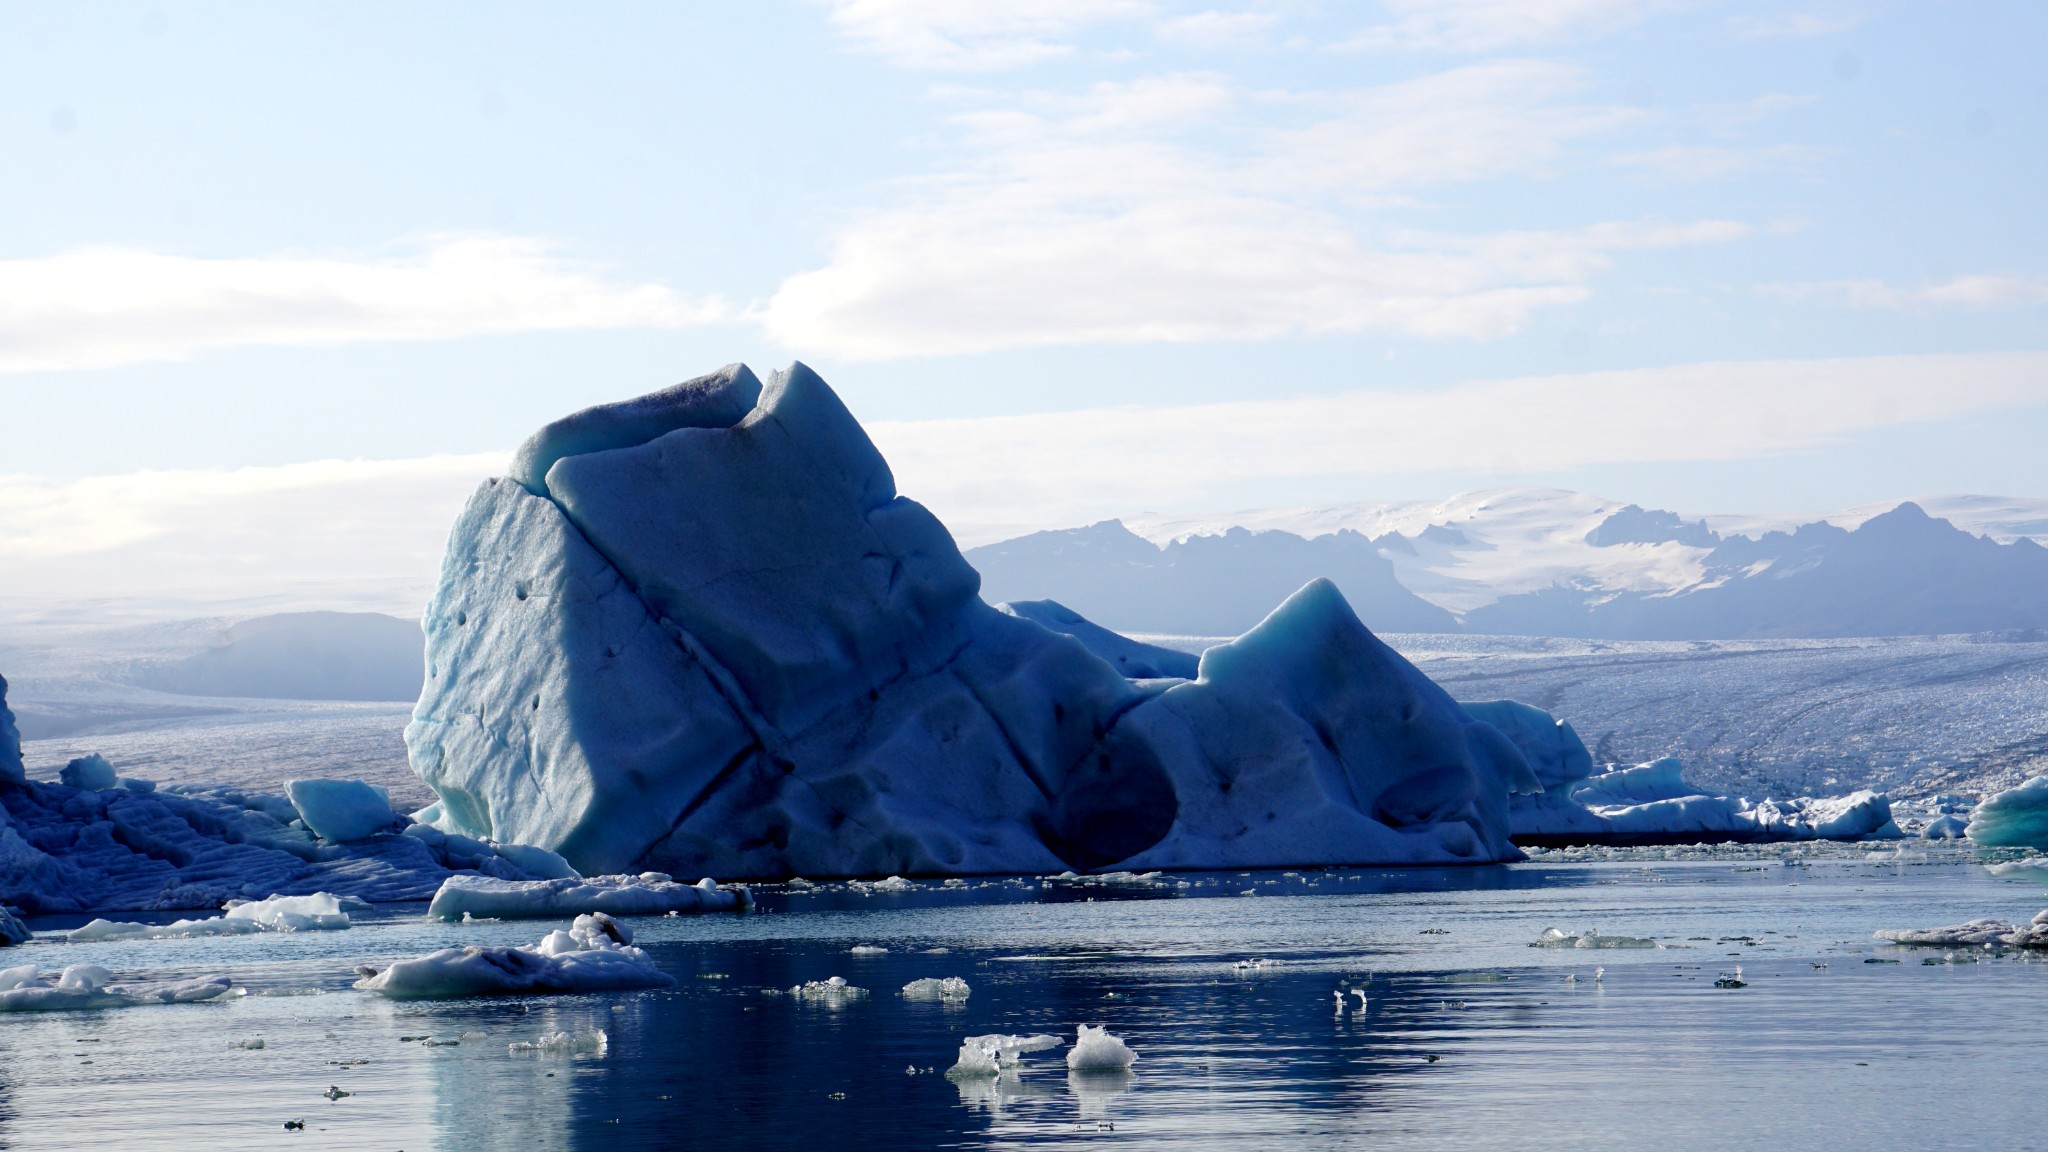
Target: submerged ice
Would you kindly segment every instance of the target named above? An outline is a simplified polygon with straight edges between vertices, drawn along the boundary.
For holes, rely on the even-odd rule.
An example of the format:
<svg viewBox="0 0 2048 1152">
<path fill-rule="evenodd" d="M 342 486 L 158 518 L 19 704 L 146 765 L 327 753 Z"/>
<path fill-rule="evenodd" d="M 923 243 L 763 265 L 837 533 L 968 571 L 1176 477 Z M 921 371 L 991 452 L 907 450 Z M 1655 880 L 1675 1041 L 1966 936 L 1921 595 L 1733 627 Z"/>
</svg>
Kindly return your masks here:
<svg viewBox="0 0 2048 1152">
<path fill-rule="evenodd" d="M 406 737 L 412 766 L 440 799 L 420 817 L 444 833 L 543 846 L 586 873 L 654 870 L 753 877 L 1046 872 L 1067 869 L 1483 862 L 1511 859 L 1506 798 L 1538 787 L 1520 752 L 1371 634 L 1328 581 L 1309 584 L 1244 637 L 1190 660 L 1120 639 L 1051 604 L 990 608 L 948 532 L 924 507 L 899 495 L 886 463 L 825 382 L 800 364 L 764 383 L 740 365 L 645 398 L 581 412 L 542 429 L 519 450 L 511 478 L 481 485 L 458 521 L 426 616 L 428 679 Z"/>
<path fill-rule="evenodd" d="M 0 970 L 0 1013 L 19 1012 L 83 1011 L 162 1004 L 201 1002 L 218 999 L 232 990 L 232 981 L 222 975 L 183 980 L 115 984 L 113 972 L 102 966 L 90 964 L 69 965 L 53 976 L 44 973 L 37 965 L 29 964 Z"/>
</svg>

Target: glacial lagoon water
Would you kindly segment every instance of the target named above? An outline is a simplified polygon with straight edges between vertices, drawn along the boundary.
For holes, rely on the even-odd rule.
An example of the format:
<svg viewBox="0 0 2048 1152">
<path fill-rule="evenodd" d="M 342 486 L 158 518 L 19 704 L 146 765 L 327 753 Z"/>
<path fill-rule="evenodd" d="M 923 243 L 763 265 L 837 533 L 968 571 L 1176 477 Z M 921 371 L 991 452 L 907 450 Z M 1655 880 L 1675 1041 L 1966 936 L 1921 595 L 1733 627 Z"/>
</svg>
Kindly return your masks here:
<svg viewBox="0 0 2048 1152">
<path fill-rule="evenodd" d="M 0 1147 L 526 1149 L 1007 1147 L 1688 1149 L 1933 1147 L 1963 1135 L 1976 1147 L 2021 1146 L 2040 1130 L 2048 958 L 1882 945 L 1871 931 L 1992 916 L 2024 920 L 2048 902 L 2037 886 L 1988 876 L 1969 848 L 1633 851 L 1481 869 L 1206 874 L 1126 890 L 1017 878 L 884 892 L 839 885 L 764 889 L 756 914 L 632 920 L 638 939 L 679 982 L 672 990 L 567 997 L 391 1003 L 350 990 L 354 968 L 457 943 L 533 943 L 554 922 L 425 923 L 417 906 L 381 908 L 343 932 L 73 945 L 45 936 L 0 958 L 7 964 L 103 963 L 123 977 L 227 974 L 251 994 L 223 1003 L 0 1017 Z M 1078 1023 L 1107 1024 L 1140 1054 L 1128 1075 L 1069 1075 L 1058 1050 L 1029 1056 L 1016 1076 L 960 1083 L 944 1076 L 964 1034 L 1073 1031 Z M 1654 937 L 1662 948 L 1589 951 L 1528 946 L 1546 927 Z M 963 976 L 973 989 L 965 1004 L 903 1000 L 902 985 L 929 976 Z M 512 1042 L 603 1030 L 603 1054 L 510 1053 Z M 835 1005 L 782 995 L 791 985 L 838 975 L 870 994 Z M 1365 987 L 1366 1009 L 1335 1012 L 1332 990 Z M 1716 988 L 1739 965 L 1746 988 Z"/>
</svg>

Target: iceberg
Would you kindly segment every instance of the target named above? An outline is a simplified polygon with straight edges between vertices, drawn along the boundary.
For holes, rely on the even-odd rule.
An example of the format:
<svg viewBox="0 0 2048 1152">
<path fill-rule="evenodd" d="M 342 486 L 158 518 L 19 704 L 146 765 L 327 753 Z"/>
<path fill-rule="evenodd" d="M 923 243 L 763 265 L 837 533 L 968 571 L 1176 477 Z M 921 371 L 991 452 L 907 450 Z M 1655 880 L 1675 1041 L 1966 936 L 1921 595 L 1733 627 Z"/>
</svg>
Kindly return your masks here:
<svg viewBox="0 0 2048 1152">
<path fill-rule="evenodd" d="M 1930 820 L 1921 832 L 1921 838 L 1931 840 L 1953 840 L 1966 838 L 1970 822 L 1967 817 L 1950 814 L 1943 814 Z"/>
<path fill-rule="evenodd" d="M 116 788 L 120 782 L 114 767 L 100 753 L 91 753 L 86 756 L 72 759 L 60 771 L 60 782 L 66 786 L 87 790 L 98 791 Z"/>
<path fill-rule="evenodd" d="M 67 934 L 67 940 L 72 943 L 138 939 L 164 939 L 248 935 L 261 933 L 349 929 L 351 922 L 346 908 L 366 908 L 365 902 L 322 892 L 301 896 L 277 896 L 255 901 L 230 901 L 222 917 L 193 920 L 187 919 L 161 925 L 95 919 Z"/>
<path fill-rule="evenodd" d="M 1105 1026 L 1084 1025 L 1078 1026 L 1076 1045 L 1067 1052 L 1066 1060 L 1069 1069 L 1078 1072 L 1114 1072 L 1127 1070 L 1138 1058 L 1121 1038 L 1108 1033 Z"/>
<path fill-rule="evenodd" d="M 519 881 L 476 875 L 450 876 L 435 894 L 426 913 L 431 918 L 455 921 L 464 917 L 508 919 L 571 916 L 584 913 L 602 913 L 613 916 L 746 910 L 752 906 L 751 894 L 743 888 L 722 888 L 708 878 L 695 885 L 679 884 L 660 874 L 645 874 Z"/>
<path fill-rule="evenodd" d="M 1051 873 L 1072 869 L 1492 862 L 1520 858 L 1508 837 L 1507 794 L 1538 789 L 1520 752 L 1372 635 L 1327 580 L 1307 584 L 1253 631 L 1196 661 L 1119 637 L 1051 604 L 990 607 L 949 533 L 925 508 L 899 494 L 886 462 L 825 382 L 800 363 L 764 382 L 740 364 L 648 397 L 580 412 L 541 429 L 518 451 L 510 477 L 482 483 L 452 529 L 439 583 L 425 614 L 428 676 L 405 739 L 412 768 L 439 798 L 420 818 L 442 834 L 543 847 L 589 875 L 651 870 L 754 878 Z"/>
<path fill-rule="evenodd" d="M 2018 786 L 1985 799 L 1970 812 L 1967 837 L 1972 843 L 1986 847 L 2020 847 L 2048 849 L 2048 776 L 2034 776 Z"/>
<path fill-rule="evenodd" d="M 359 781 L 326 779 L 294 780 L 287 781 L 286 793 L 307 828 L 323 840 L 339 842 L 362 840 L 391 829 L 395 819 L 387 794 L 382 788 Z"/>
<path fill-rule="evenodd" d="M 8 685 L 4 676 L 0 676 L 0 784 L 26 784 L 26 774 L 21 751 L 21 739 L 15 718 L 7 704 Z"/>
<path fill-rule="evenodd" d="M 592 992 L 667 987 L 674 983 L 609 917 L 579 915 L 570 929 L 551 932 L 534 947 L 471 947 L 443 949 L 421 957 L 398 961 L 381 970 L 362 966 L 355 988 L 398 1000 L 441 999 L 478 996 Z"/>
<path fill-rule="evenodd" d="M 0 907 L 0 947 L 9 947 L 27 943 L 32 937 L 32 932 L 23 921 L 5 907 Z"/>
<path fill-rule="evenodd" d="M 900 994 L 904 999 L 919 1000 L 941 1000 L 951 1002 L 965 1001 L 971 994 L 971 989 L 965 979 L 957 977 L 925 978 L 912 981 L 903 987 Z"/>
<path fill-rule="evenodd" d="M 1902 944 L 1948 946 L 1970 946 L 2001 945 L 2024 948 L 2048 948 L 2048 910 L 2043 910 L 2027 924 L 2018 925 L 1995 919 L 1980 919 L 1960 924 L 1928 929 L 1886 929 L 1873 933 L 1876 938 Z"/>
<path fill-rule="evenodd" d="M 113 974 L 103 966 L 84 964 L 67 966 L 53 979 L 42 973 L 37 965 L 31 964 L 0 970 L 0 1013 L 97 1010 L 156 1004 L 191 1003 L 218 999 L 232 990 L 232 981 L 222 975 L 179 981 L 113 985 Z"/>
</svg>

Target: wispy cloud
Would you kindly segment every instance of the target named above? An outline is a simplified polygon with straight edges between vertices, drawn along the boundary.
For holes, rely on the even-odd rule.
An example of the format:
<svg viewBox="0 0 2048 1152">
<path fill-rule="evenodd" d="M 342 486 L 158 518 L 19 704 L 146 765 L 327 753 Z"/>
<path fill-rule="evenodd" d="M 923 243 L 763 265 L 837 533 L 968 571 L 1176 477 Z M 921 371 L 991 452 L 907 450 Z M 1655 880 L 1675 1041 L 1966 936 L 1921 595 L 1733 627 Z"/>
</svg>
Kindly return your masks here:
<svg viewBox="0 0 2048 1152">
<path fill-rule="evenodd" d="M 372 341 L 434 340 L 518 332 L 641 327 L 673 327 L 716 321 L 729 313 L 717 299 L 692 300 L 662 285 L 622 283 L 558 256 L 544 242 L 495 234 L 430 238 L 394 254 L 335 256 L 282 255 L 250 258 L 201 258 L 113 247 L 82 248 L 43 258 L 0 260 L 0 372 L 96 368 L 137 362 L 182 359 L 205 351 L 248 345 L 313 346 Z"/>
<path fill-rule="evenodd" d="M 1782 145 L 1750 147 L 1719 145 L 1671 145 L 1644 151 L 1620 154 L 1609 159 L 1614 165 L 1681 182 L 1702 182 L 1757 171 L 1779 171 L 1811 168 L 1822 157 L 1818 150 L 1804 146 Z"/>
<path fill-rule="evenodd" d="M 855 45 L 900 67 L 919 70 L 992 71 L 1019 67 L 1072 54 L 1072 36 L 1096 24 L 1153 16 L 1156 8 L 1143 0 L 1032 0 L 1026 4 L 1004 0 L 819 0 L 828 6 L 831 22 Z"/>
<path fill-rule="evenodd" d="M 1622 28 L 1676 5 L 1668 0 L 1381 0 L 1386 20 L 1366 27 L 1334 46 L 1341 51 L 1434 51 L 1458 53 L 1488 53 L 1546 45 Z"/>
<path fill-rule="evenodd" d="M 900 203 L 855 219 L 838 236 L 827 266 L 788 278 L 759 314 L 771 335 L 795 348 L 868 359 L 1077 343 L 1269 339 L 1378 329 L 1427 337 L 1492 338 L 1516 331 L 1535 309 L 1577 302 L 1616 251 L 1735 240 L 1746 229 L 1722 220 L 1680 226 L 1613 223 L 1573 230 L 1476 236 L 1430 236 L 1386 227 L 1378 211 L 1440 184 L 1544 174 L 1574 142 L 1634 122 L 1634 110 L 1573 101 L 1580 74 L 1549 62 L 1501 61 L 1354 92 L 1248 93 L 1213 75 L 1162 76 L 1096 86 L 1081 94 L 1036 93 L 958 118 L 967 163 L 902 187 Z"/>
<path fill-rule="evenodd" d="M 1314 491 L 1342 490 L 1344 478 L 1463 472 L 1507 476 L 1558 473 L 1603 464 L 1745 460 L 1824 447 L 1867 430 L 2048 404 L 2048 352 L 1719 363 L 1479 382 L 1434 391 L 1358 390 L 1338 394 L 1159 408 L 1120 408 L 961 420 L 885 423 L 870 427 L 906 493 L 928 504 L 968 540 L 980 542 L 1012 531 L 1132 513 L 1241 506 L 1253 485 L 1292 481 Z"/>
<path fill-rule="evenodd" d="M 449 528 L 471 490 L 485 477 L 503 474 L 509 453 L 375 461 L 328 460 L 279 466 L 197 470 L 159 470 L 67 480 L 0 474 L 0 585 L 9 599 L 66 600 L 108 597 L 158 601 L 189 597 L 211 601 L 285 597 L 284 602 L 333 607 L 352 604 L 401 611 L 417 610 L 435 579 Z"/>
<path fill-rule="evenodd" d="M 2048 304 L 2048 278 L 1982 274 L 1959 276 L 1915 286 L 1897 286 L 1878 279 L 1853 279 L 1761 285 L 1758 290 L 1761 294 L 1793 302 L 1816 302 L 1842 304 L 1854 307 L 1910 310 L 1944 306 L 1990 307 Z"/>
<path fill-rule="evenodd" d="M 1853 29 L 1863 22 L 1861 14 L 1842 14 L 1826 16 L 1808 12 L 1783 12 L 1766 15 L 1738 15 L 1729 17 L 1727 26 L 1739 36 L 1750 39 L 1783 39 L 1825 36 Z"/>
<path fill-rule="evenodd" d="M 1280 23 L 1281 13 L 1271 10 L 1223 10 L 1211 9 L 1165 18 L 1156 23 L 1156 33 L 1161 39 L 1201 49 L 1218 50 L 1243 47 L 1260 42 L 1266 33 Z"/>
</svg>

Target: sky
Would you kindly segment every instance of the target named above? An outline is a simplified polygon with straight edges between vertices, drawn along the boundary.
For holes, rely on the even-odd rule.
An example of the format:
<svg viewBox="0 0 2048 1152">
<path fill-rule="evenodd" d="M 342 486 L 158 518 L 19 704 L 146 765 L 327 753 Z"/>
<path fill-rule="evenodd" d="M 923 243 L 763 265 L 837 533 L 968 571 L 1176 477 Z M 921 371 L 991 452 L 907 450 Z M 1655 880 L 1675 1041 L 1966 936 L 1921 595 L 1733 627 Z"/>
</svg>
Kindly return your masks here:
<svg viewBox="0 0 2048 1152">
<path fill-rule="evenodd" d="M 1547 484 L 1696 513 L 1810 512 L 1955 491 L 2048 497 L 2048 72 L 2048 6 L 2019 2 L 1761 4 L 1704 0 L 1418 0 L 1180 3 L 1163 0 L 765 0 L 759 3 L 0 4 L 0 603 L 65 596 L 415 604 L 431 585 L 447 526 L 470 488 L 546 420 L 745 360 L 762 372 L 802 359 L 832 383 L 893 462 L 902 491 L 931 505 L 966 544 L 1112 516 L 1444 496 L 1481 487 Z"/>
</svg>

